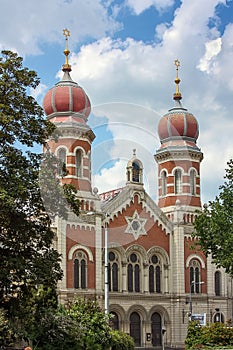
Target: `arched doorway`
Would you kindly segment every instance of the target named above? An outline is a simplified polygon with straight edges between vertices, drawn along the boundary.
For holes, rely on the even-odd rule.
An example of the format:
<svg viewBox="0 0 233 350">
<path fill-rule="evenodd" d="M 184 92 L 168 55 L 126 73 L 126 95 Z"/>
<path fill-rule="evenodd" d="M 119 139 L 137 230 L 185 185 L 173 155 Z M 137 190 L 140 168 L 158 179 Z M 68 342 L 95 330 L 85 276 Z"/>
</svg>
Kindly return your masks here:
<svg viewBox="0 0 233 350">
<path fill-rule="evenodd" d="M 214 323 L 220 322 L 218 323 L 224 323 L 224 317 L 222 313 L 221 312 L 217 312 L 214 316 Z"/>
<path fill-rule="evenodd" d="M 161 329 L 162 324 L 161 319 L 161 315 L 158 313 L 156 312 L 152 314 L 151 319 L 151 327 L 152 341 L 152 345 L 155 346 L 162 346 L 162 327 Z"/>
<path fill-rule="evenodd" d="M 130 336 L 134 339 L 135 345 L 136 346 L 140 346 L 141 344 L 141 322 L 140 315 L 136 312 L 132 312 L 130 316 Z"/>
<path fill-rule="evenodd" d="M 117 313 L 115 312 L 111 312 L 111 313 L 113 317 L 110 321 L 110 326 L 115 330 L 119 330 L 119 318 Z"/>
</svg>

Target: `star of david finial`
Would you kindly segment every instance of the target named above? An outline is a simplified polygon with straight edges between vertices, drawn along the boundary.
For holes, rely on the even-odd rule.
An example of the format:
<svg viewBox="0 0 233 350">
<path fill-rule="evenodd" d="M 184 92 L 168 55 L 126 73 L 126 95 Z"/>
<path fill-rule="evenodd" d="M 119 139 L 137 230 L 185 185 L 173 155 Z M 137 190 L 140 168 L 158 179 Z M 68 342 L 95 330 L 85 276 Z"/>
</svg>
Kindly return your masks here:
<svg viewBox="0 0 233 350">
<path fill-rule="evenodd" d="M 68 39 L 70 35 L 70 31 L 66 28 L 67 29 L 63 29 L 63 35 L 65 36 L 66 40 L 66 47 L 64 51 L 65 57 L 66 55 L 66 60 L 64 65 L 63 66 L 63 71 L 66 70 L 70 71 L 71 70 L 71 66 L 70 66 L 68 61 L 68 57 L 70 53 L 69 49 L 68 48 Z"/>
<path fill-rule="evenodd" d="M 178 70 L 179 65 L 180 67 L 180 62 L 177 58 L 174 62 L 176 67 L 178 67 L 176 69 Z"/>
<path fill-rule="evenodd" d="M 173 99 L 176 100 L 181 100 L 182 98 L 181 93 L 179 91 L 179 86 L 180 80 L 178 75 L 180 64 L 180 62 L 177 58 L 174 62 L 174 63 L 176 67 L 176 77 L 175 81 L 176 85 L 176 92 L 174 94 Z"/>
<path fill-rule="evenodd" d="M 67 29 L 63 29 L 63 34 L 66 38 L 67 41 L 68 39 L 68 38 L 70 35 L 70 31 L 66 28 Z"/>
</svg>

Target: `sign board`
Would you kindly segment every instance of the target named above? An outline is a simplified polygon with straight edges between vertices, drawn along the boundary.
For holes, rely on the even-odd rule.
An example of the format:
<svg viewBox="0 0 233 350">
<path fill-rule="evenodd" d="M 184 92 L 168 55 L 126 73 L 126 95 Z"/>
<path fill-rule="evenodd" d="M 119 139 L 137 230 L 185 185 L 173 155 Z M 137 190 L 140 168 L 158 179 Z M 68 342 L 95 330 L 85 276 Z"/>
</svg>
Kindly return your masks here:
<svg viewBox="0 0 233 350">
<path fill-rule="evenodd" d="M 199 322 L 201 326 L 206 326 L 206 313 L 202 313 L 204 314 L 192 314 L 191 317 L 191 321 L 197 321 Z"/>
</svg>

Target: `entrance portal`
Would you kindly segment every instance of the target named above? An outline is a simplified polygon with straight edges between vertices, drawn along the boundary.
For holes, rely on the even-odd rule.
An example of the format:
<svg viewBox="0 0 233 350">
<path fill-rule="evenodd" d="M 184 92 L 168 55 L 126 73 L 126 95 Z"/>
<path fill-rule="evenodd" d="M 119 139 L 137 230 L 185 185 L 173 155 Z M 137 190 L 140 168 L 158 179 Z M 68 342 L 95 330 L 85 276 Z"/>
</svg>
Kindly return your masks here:
<svg viewBox="0 0 233 350">
<path fill-rule="evenodd" d="M 141 321 L 140 316 L 137 312 L 133 312 L 130 316 L 130 335 L 134 340 L 136 346 L 140 346 L 141 344 Z"/>
<path fill-rule="evenodd" d="M 153 313 L 151 319 L 151 327 L 152 341 L 152 345 L 155 346 L 162 346 L 162 336 L 161 319 L 161 315 L 158 313 Z"/>
</svg>

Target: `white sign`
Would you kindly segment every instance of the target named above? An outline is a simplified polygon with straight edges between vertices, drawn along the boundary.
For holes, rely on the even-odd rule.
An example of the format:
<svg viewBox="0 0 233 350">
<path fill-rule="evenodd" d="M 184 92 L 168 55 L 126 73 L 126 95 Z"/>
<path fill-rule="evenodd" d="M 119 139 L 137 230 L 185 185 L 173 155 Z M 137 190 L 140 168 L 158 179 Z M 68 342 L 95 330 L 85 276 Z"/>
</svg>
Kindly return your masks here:
<svg viewBox="0 0 233 350">
<path fill-rule="evenodd" d="M 192 314 L 191 319 L 191 321 L 197 321 L 199 322 L 201 326 L 205 326 L 206 324 L 206 313 L 202 313 L 204 314 Z"/>
</svg>

